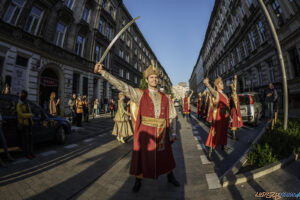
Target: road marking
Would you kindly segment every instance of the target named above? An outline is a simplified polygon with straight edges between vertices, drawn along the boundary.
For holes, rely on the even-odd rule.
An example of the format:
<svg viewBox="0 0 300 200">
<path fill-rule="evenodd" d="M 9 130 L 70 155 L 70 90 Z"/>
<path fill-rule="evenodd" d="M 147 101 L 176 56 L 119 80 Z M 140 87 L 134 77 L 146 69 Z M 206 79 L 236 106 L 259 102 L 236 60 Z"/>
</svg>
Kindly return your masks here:
<svg viewBox="0 0 300 200">
<path fill-rule="evenodd" d="M 209 173 L 211 174 L 206 174 L 206 179 L 208 184 L 208 188 L 210 189 L 214 189 L 221 188 L 221 185 L 218 177 L 216 173 Z"/>
<path fill-rule="evenodd" d="M 90 142 L 96 139 L 92 138 L 88 138 L 90 139 L 85 139 L 84 142 Z"/>
<path fill-rule="evenodd" d="M 39 155 L 43 156 L 48 156 L 56 153 L 57 152 L 53 150 L 51 151 L 44 152 Z"/>
<path fill-rule="evenodd" d="M 200 157 L 202 164 L 211 164 L 212 162 L 208 160 L 206 156 L 205 155 L 201 155 Z"/>
<path fill-rule="evenodd" d="M 69 149 L 79 146 L 76 144 L 69 144 L 71 145 L 64 146 L 64 148 Z"/>
<path fill-rule="evenodd" d="M 98 135 L 98 137 L 103 137 L 104 135 L 105 134 L 102 134 Z"/>
<path fill-rule="evenodd" d="M 202 150 L 202 146 L 199 144 L 197 144 L 197 148 L 198 150 Z"/>
<path fill-rule="evenodd" d="M 194 138 L 197 142 L 198 141 L 198 137 L 194 136 Z"/>
</svg>

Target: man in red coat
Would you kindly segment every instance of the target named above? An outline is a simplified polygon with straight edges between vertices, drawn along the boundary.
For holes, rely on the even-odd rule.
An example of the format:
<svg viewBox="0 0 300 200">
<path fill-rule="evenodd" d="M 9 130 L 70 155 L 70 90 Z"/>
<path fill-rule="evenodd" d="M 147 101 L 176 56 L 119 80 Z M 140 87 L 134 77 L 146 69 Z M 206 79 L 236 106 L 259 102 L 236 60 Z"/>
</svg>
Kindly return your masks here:
<svg viewBox="0 0 300 200">
<path fill-rule="evenodd" d="M 201 95 L 202 97 L 201 91 L 198 95 L 197 104 L 197 115 L 198 119 L 200 119 L 201 111 Z"/>
<path fill-rule="evenodd" d="M 222 146 L 223 151 L 224 150 L 227 143 L 228 120 L 229 114 L 229 100 L 226 94 L 223 93 L 224 86 L 221 77 L 218 77 L 214 82 L 214 86 L 215 86 L 217 90 L 216 90 L 210 86 L 208 77 L 207 79 L 206 77 L 203 82 L 208 89 L 213 98 L 211 114 L 212 116 L 212 121 L 209 134 L 207 139 L 206 141 L 206 145 L 210 148 L 208 156 L 208 159 L 211 160 L 211 158 L 212 150 L 216 148 L 218 146 Z"/>
<path fill-rule="evenodd" d="M 239 128 L 243 126 L 242 116 L 241 116 L 239 99 L 236 92 L 237 88 L 237 74 L 236 76 L 235 74 L 234 79 L 232 84 L 230 84 L 231 91 L 230 104 L 230 111 L 231 121 L 229 126 L 231 130 L 233 140 L 238 140 L 236 133 L 237 128 Z"/>
<path fill-rule="evenodd" d="M 172 171 L 175 167 L 175 162 L 172 151 L 169 135 L 169 131 L 172 130 L 173 141 L 176 141 L 176 133 L 173 127 L 171 126 L 176 124 L 171 122 L 176 118 L 176 111 L 174 106 L 166 95 L 156 89 L 158 82 L 158 69 L 154 66 L 154 62 L 146 69 L 144 74 L 148 87 L 144 91 L 137 88 L 134 88 L 124 82 L 119 80 L 104 70 L 102 64 L 96 64 L 94 69 L 95 73 L 99 73 L 111 84 L 126 95 L 133 102 L 138 105 L 134 135 L 132 158 L 130 170 L 130 174 L 136 176 L 135 184 L 133 188 L 133 192 L 138 192 L 141 186 L 141 182 L 142 178 L 148 178 L 157 179 L 159 175 L 166 174 L 169 182 L 176 186 L 180 186 Z"/>
<path fill-rule="evenodd" d="M 190 100 L 193 93 L 193 90 L 190 95 L 191 96 L 188 96 L 188 92 L 185 93 L 185 97 L 183 99 L 183 116 L 187 118 L 186 119 L 187 121 L 189 117 L 190 119 L 190 114 L 191 110 L 190 105 Z"/>
</svg>

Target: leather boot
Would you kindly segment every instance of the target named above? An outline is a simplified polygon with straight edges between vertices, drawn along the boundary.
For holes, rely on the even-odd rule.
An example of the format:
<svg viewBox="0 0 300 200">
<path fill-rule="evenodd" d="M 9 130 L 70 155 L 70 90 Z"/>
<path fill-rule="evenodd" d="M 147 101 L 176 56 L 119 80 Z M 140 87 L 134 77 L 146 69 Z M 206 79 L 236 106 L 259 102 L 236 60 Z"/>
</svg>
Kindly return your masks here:
<svg viewBox="0 0 300 200">
<path fill-rule="evenodd" d="M 173 173 L 174 172 L 170 172 L 169 174 L 168 172 L 167 178 L 169 183 L 172 183 L 174 186 L 179 187 L 180 185 L 180 184 L 176 179 Z"/>
<path fill-rule="evenodd" d="M 136 179 L 134 186 L 132 190 L 132 192 L 136 193 L 139 192 L 141 185 L 141 179 L 137 178 Z"/>
<path fill-rule="evenodd" d="M 234 131 L 232 132 L 233 136 L 233 140 L 239 141 L 238 140 L 238 139 L 236 135 L 236 131 Z"/>
<path fill-rule="evenodd" d="M 208 160 L 211 161 L 212 161 L 212 148 L 210 146 L 208 154 Z"/>
</svg>

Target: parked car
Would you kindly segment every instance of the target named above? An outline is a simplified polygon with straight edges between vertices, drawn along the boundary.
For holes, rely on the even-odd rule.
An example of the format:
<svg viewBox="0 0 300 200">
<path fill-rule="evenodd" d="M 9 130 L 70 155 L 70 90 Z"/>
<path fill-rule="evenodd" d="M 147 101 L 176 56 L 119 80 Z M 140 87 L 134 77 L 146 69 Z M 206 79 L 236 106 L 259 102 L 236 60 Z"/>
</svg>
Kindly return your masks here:
<svg viewBox="0 0 300 200">
<path fill-rule="evenodd" d="M 259 94 L 258 93 L 250 92 L 248 93 L 238 94 L 239 99 L 240 103 L 240 108 L 243 122 L 255 125 L 256 126 L 258 122 L 261 118 L 263 113 L 262 108 L 262 103 L 260 100 Z"/>
<path fill-rule="evenodd" d="M 33 121 L 32 130 L 34 143 L 38 143 L 46 141 L 53 140 L 60 144 L 64 144 L 71 133 L 71 126 L 69 122 L 65 118 L 57 116 L 53 116 L 46 112 L 38 105 L 33 102 L 28 101 L 33 115 Z M 14 95 L 8 95 L 0 94 L 0 111 L 2 114 L 3 120 L 2 125 L 5 136 L 7 140 L 8 146 L 20 146 L 20 139 L 19 134 L 23 133 L 18 133 L 17 128 L 18 123 L 17 118 L 16 106 L 18 101 L 18 96 Z"/>
<path fill-rule="evenodd" d="M 175 101 L 174 99 L 174 105 L 175 107 L 179 107 L 180 105 L 180 101 L 176 99 Z"/>
</svg>

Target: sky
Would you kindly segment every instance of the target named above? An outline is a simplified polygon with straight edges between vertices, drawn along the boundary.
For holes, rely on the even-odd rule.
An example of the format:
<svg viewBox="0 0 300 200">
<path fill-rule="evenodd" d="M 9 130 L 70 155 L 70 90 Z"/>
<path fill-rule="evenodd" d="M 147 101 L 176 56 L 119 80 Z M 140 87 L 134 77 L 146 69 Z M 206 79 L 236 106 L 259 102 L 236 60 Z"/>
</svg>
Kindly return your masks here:
<svg viewBox="0 0 300 200">
<path fill-rule="evenodd" d="M 142 17 L 136 22 L 140 30 L 161 64 L 163 66 L 171 80 L 173 85 L 183 81 L 188 83 L 190 77 L 194 66 L 195 66 L 205 35 L 211 12 L 214 5 L 214 0 L 142 0 L 122 0 L 133 18 L 140 16 Z"/>
</svg>

